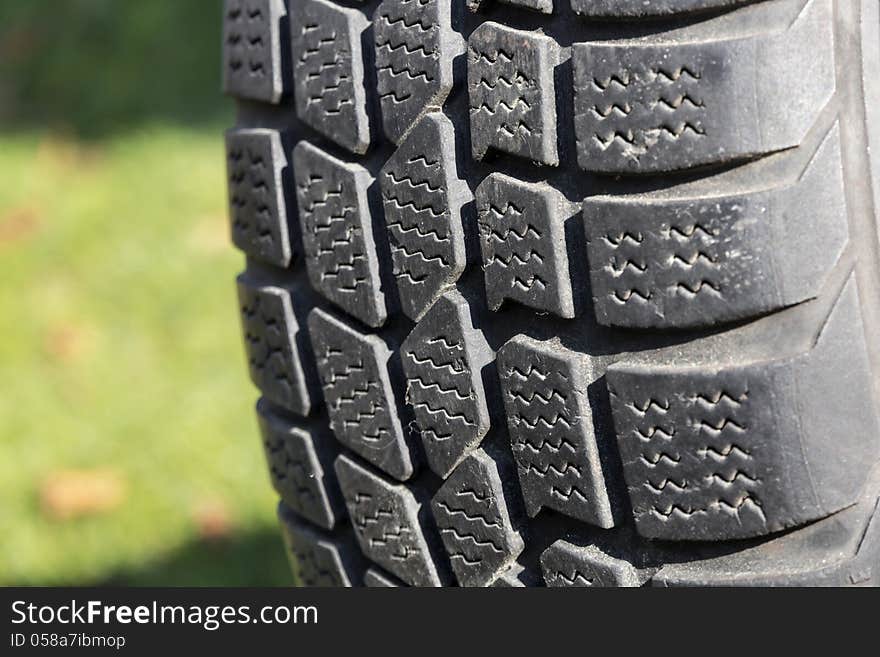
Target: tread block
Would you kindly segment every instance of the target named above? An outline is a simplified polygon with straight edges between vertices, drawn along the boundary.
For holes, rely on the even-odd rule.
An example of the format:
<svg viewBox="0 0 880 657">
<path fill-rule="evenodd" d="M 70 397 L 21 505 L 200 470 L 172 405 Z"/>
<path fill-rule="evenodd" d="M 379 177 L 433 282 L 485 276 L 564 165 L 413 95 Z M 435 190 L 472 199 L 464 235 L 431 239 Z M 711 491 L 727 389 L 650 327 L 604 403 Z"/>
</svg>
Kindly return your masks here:
<svg viewBox="0 0 880 657">
<path fill-rule="evenodd" d="M 713 41 L 652 43 L 641 40 L 573 44 L 572 53 L 575 83 L 575 127 L 580 167 L 588 171 L 614 173 L 671 171 L 752 158 L 799 145 L 835 89 L 833 31 L 830 3 L 825 0 L 811 0 L 788 30 Z"/>
<path fill-rule="evenodd" d="M 248 255 L 260 260 L 282 267 L 287 267 L 292 257 L 282 173 L 287 164 L 279 134 L 275 130 L 255 129 L 228 130 L 226 137 L 229 208 L 233 243 Z"/>
<path fill-rule="evenodd" d="M 407 380 L 406 400 L 413 408 L 416 424 L 421 433 L 429 467 L 444 478 L 479 444 L 490 428 L 490 420 L 481 375 L 481 368 L 491 360 L 492 354 L 481 332 L 473 328 L 467 301 L 456 290 L 442 296 L 416 326 L 401 346 L 402 364 Z"/>
<path fill-rule="evenodd" d="M 293 311 L 290 293 L 285 289 L 273 286 L 258 286 L 240 276 L 237 280 L 243 334 L 251 379 L 267 399 L 303 416 L 308 415 L 319 402 L 316 382 L 304 366 L 300 354 L 305 341 Z"/>
<path fill-rule="evenodd" d="M 387 317 L 385 299 L 381 289 L 380 266 L 373 235 L 371 214 L 367 194 L 372 178 L 365 168 L 336 159 L 307 142 L 300 142 L 294 149 L 293 158 L 300 218 L 306 265 L 312 287 L 348 313 L 372 327 L 382 326 Z"/>
<path fill-rule="evenodd" d="M 375 567 L 371 567 L 366 572 L 364 576 L 364 584 L 366 587 L 381 588 L 390 588 L 406 586 L 394 577 Z"/>
<path fill-rule="evenodd" d="M 370 559 L 412 586 L 440 586 L 443 582 L 429 551 L 429 547 L 418 519 L 419 512 L 422 506 L 409 489 L 402 485 L 389 482 L 356 463 L 346 456 L 339 456 L 335 466 L 342 490 L 361 550 Z"/>
<path fill-rule="evenodd" d="M 391 140 L 397 142 L 429 107 L 441 107 L 453 86 L 453 60 L 461 51 L 460 39 L 451 26 L 451 0 L 384 0 L 376 10 L 374 24 L 376 55 L 377 85 L 382 115 L 384 131 Z"/>
<path fill-rule="evenodd" d="M 610 556 L 595 546 L 578 546 L 563 540 L 558 540 L 542 553 L 540 560 L 542 569 L 547 586 L 554 587 L 639 587 L 642 583 L 636 570 L 630 562 Z"/>
<path fill-rule="evenodd" d="M 362 557 L 355 546 L 348 540 L 326 537 L 300 521 L 281 505 L 278 512 L 285 544 L 296 583 L 301 586 L 312 587 L 350 587 L 362 580 L 364 567 Z"/>
<path fill-rule="evenodd" d="M 627 198 L 595 197 L 584 200 L 584 214 L 596 316 L 600 324 L 639 328 L 688 327 L 720 323 L 765 313 L 815 297 L 848 241 L 847 216 L 838 135 L 835 128 L 796 183 L 770 190 L 712 198 L 659 198 L 648 195 Z"/>
<path fill-rule="evenodd" d="M 328 530 L 333 528 L 343 509 L 341 498 L 335 482 L 328 473 L 332 471 L 333 452 L 327 448 L 326 442 L 331 437 L 317 435 L 309 429 L 296 426 L 272 414 L 266 404 L 262 401 L 256 405 L 265 454 L 269 468 L 272 485 L 288 508 L 304 518 Z"/>
<path fill-rule="evenodd" d="M 493 173 L 484 180 L 475 191 L 485 284 L 488 304 L 491 310 L 498 310 L 507 298 L 540 311 L 551 312 L 564 318 L 574 318 L 575 311 L 566 244 L 565 220 L 576 212 L 562 194 L 545 183 L 537 184 L 523 182 L 499 173 Z"/>
<path fill-rule="evenodd" d="M 542 585 L 543 581 L 533 582 L 534 577 L 531 577 L 522 565 L 515 563 L 495 579 L 491 586 L 497 588 L 516 588 Z"/>
<path fill-rule="evenodd" d="M 648 2 L 641 0 L 570 0 L 572 9 L 577 13 L 590 17 L 627 17 L 660 16 L 691 13 L 716 9 L 728 9 L 762 0 L 652 0 Z"/>
<path fill-rule="evenodd" d="M 512 565 L 525 546 L 519 532 L 514 528 L 502 488 L 501 474 L 495 461 L 482 450 L 476 450 L 455 469 L 433 498 L 432 509 L 441 537 L 451 560 L 452 569 L 461 586 L 487 586 Z"/>
<path fill-rule="evenodd" d="M 516 336 L 498 351 L 497 361 L 513 454 L 516 461 L 527 513 L 532 517 L 545 507 L 603 528 L 613 527 L 615 522 L 600 459 L 587 391 L 588 386 L 597 378 L 587 356 L 570 351 L 555 343 L 543 343 L 524 336 Z"/>
<path fill-rule="evenodd" d="M 491 148 L 552 166 L 558 166 L 557 129 L 554 70 L 560 62 L 560 48 L 553 39 L 540 33 L 513 29 L 494 22 L 486 22 L 473 31 L 468 41 L 468 87 L 470 98 L 471 139 L 474 158 L 482 160 Z"/>
<path fill-rule="evenodd" d="M 308 325 L 332 430 L 339 441 L 374 465 L 400 480 L 408 479 L 413 474 L 413 464 L 397 411 L 397 404 L 388 373 L 389 348 L 378 336 L 362 334 L 331 315 L 319 309 L 314 309 L 309 316 Z"/>
<path fill-rule="evenodd" d="M 454 131 L 451 121 L 441 113 L 432 113 L 423 117 L 382 169 L 380 182 L 393 266 L 403 312 L 417 321 L 443 292 L 454 285 L 466 266 L 465 242 L 461 219 L 461 206 L 470 199 L 470 192 L 456 174 Z"/>
<path fill-rule="evenodd" d="M 545 14 L 549 14 L 553 13 L 553 0 L 466 0 L 467 7 L 473 12 L 476 12 L 483 6 L 495 1 L 503 4 L 535 10 Z"/>
<path fill-rule="evenodd" d="M 855 283 L 851 281 L 841 295 L 813 349 L 793 358 L 744 364 L 693 366 L 617 362 L 607 372 L 613 415 L 637 531 L 645 537 L 678 540 L 714 540 L 754 537 L 806 524 L 853 504 L 879 451 L 877 421 L 870 396 L 871 382 Z"/>
<path fill-rule="evenodd" d="M 223 91 L 231 96 L 277 104 L 284 93 L 280 40 L 280 21 L 286 12 L 283 0 L 226 0 L 224 13 L 223 74 Z"/>
<path fill-rule="evenodd" d="M 360 36 L 370 25 L 360 10 L 340 6 L 326 0 L 298 0 L 291 4 L 291 31 L 296 113 L 299 119 L 318 132 L 354 153 L 363 154 L 369 149 L 371 138 L 366 89 L 364 81 L 364 62 Z"/>
<path fill-rule="evenodd" d="M 664 587 L 777 586 L 880 586 L 880 504 L 877 471 L 861 500 L 856 504 L 828 518 L 816 522 L 795 532 L 788 532 L 733 552 L 691 562 L 665 564 L 652 577 L 650 585 Z"/>
</svg>

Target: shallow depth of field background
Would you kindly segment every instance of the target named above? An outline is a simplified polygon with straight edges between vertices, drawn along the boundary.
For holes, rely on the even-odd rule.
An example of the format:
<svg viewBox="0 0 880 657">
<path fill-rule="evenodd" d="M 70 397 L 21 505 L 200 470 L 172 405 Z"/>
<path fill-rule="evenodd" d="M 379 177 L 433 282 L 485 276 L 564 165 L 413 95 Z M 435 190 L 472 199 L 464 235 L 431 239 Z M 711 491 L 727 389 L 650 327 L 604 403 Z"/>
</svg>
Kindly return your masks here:
<svg viewBox="0 0 880 657">
<path fill-rule="evenodd" d="M 0 0 L 0 382 L 0 584 L 262 585 L 290 583 L 252 409 L 256 393 L 247 380 L 239 333 L 233 277 L 244 264 L 227 239 L 222 131 L 232 121 L 231 103 L 219 94 L 220 2 L 181 0 L 122 2 L 115 0 Z"/>
</svg>

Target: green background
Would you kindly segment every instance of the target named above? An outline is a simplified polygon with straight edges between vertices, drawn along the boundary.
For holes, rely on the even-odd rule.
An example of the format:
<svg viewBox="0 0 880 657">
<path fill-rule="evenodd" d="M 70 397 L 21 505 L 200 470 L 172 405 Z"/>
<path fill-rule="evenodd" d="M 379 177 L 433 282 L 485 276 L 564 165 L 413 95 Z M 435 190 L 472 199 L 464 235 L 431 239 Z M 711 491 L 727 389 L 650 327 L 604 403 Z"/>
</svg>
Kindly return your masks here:
<svg viewBox="0 0 880 657">
<path fill-rule="evenodd" d="M 222 131 L 232 121 L 231 102 L 219 95 L 220 3 L 197 0 L 122 2 L 115 0 L 0 0 L 0 261 L 3 265 L 0 287 L 0 467 L 0 584 L 286 585 L 290 583 L 252 409 L 257 394 L 247 379 L 239 334 L 234 278 L 244 261 L 228 242 Z M 83 497 L 86 507 L 70 513 L 68 503 Z"/>
</svg>

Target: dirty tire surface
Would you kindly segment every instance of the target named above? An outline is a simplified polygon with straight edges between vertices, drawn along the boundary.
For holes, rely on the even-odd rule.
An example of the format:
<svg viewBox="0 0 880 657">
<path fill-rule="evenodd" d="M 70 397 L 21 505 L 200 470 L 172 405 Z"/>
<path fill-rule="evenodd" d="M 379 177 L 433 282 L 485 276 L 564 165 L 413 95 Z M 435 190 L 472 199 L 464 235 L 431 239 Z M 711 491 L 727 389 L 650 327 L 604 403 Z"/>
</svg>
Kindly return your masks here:
<svg viewBox="0 0 880 657">
<path fill-rule="evenodd" d="M 878 216 L 880 147 L 880 6 L 867 0 L 225 0 L 224 90 L 237 101 L 237 120 L 226 136 L 231 236 L 248 263 L 237 281 L 248 368 L 261 397 L 256 405 L 270 480 L 280 498 L 278 514 L 296 578 L 304 585 L 387 586 L 615 586 L 880 584 L 880 248 Z"/>
</svg>

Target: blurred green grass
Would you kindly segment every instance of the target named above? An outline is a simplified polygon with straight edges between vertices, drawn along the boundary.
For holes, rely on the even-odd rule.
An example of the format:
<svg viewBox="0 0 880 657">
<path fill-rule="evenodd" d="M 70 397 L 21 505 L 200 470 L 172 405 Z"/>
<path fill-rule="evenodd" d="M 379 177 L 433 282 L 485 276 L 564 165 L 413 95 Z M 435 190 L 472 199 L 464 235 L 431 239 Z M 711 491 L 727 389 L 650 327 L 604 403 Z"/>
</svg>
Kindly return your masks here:
<svg viewBox="0 0 880 657">
<path fill-rule="evenodd" d="M 230 104 L 217 98 L 220 87 L 221 0 L 151 0 L 147 2 L 122 2 L 115 0 L 0 0 L 0 123 L 6 130 L 15 127 L 61 130 L 84 137 L 98 137 L 129 130 L 145 122 L 166 122 L 198 127 L 211 120 L 221 120 L 230 115 Z"/>
<path fill-rule="evenodd" d="M 230 103 L 219 96 L 219 3 L 160 1 L 124 4 L 107 0 L 29 1 L 0 0 L 0 261 L 3 265 L 0 297 L 0 499 L 0 584 L 59 584 L 250 585 L 290 583 L 252 409 L 256 393 L 247 380 L 239 333 L 234 278 L 244 263 L 227 238 L 222 130 L 231 120 Z M 118 487 L 104 508 L 65 517 L 64 505 L 79 494 L 99 498 L 107 492 L 67 490 L 63 483 L 71 471 L 90 477 L 110 476 Z"/>
</svg>

